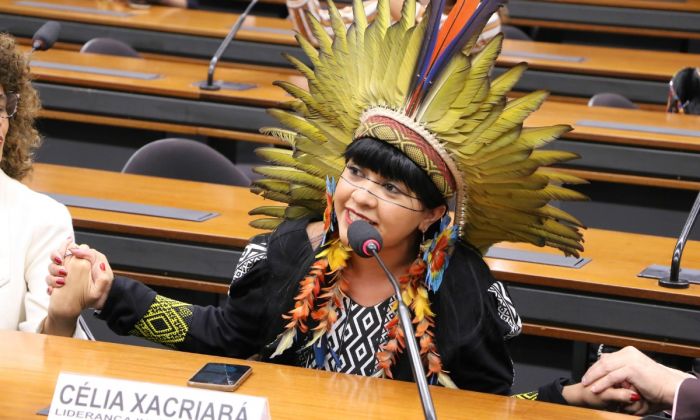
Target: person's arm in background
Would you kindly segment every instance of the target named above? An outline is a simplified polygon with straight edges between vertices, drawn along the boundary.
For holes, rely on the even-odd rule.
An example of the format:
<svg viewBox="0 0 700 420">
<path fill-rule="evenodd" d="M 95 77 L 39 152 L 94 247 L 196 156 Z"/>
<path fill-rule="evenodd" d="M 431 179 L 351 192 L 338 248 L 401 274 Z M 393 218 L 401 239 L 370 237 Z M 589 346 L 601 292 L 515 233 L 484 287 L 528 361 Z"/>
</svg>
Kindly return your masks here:
<svg viewBox="0 0 700 420">
<path fill-rule="evenodd" d="M 700 379 L 696 378 L 687 378 L 680 383 L 676 392 L 673 407 L 673 420 L 690 420 L 700 418 Z"/>
<path fill-rule="evenodd" d="M 627 347 L 617 352 L 603 355 L 586 373 L 582 379 L 582 384 L 593 393 L 599 394 L 611 388 L 621 386 L 634 388 L 649 405 L 652 410 L 670 409 L 674 404 L 675 399 L 687 398 L 687 391 L 697 387 L 697 378 L 690 374 L 661 365 L 648 357 L 634 347 Z M 691 406 L 697 408 L 700 404 L 700 394 L 695 393 L 687 403 Z M 700 412 L 696 411 L 691 417 L 673 417 L 679 419 L 698 418 Z M 684 404 L 681 400 L 677 402 L 682 410 Z M 640 410 L 634 414 L 643 414 Z M 691 381 L 685 381 L 691 377 Z"/>
</svg>

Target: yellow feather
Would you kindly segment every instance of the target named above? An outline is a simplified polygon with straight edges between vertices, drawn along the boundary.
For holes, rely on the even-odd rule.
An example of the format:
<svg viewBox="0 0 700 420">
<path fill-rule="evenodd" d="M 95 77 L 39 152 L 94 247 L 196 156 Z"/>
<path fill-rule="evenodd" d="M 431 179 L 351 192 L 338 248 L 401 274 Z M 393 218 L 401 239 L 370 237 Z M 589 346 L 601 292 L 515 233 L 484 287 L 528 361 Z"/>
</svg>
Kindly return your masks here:
<svg viewBox="0 0 700 420">
<path fill-rule="evenodd" d="M 438 383 L 446 388 L 458 389 L 457 385 L 452 381 L 448 374 L 444 372 L 440 372 L 439 374 L 438 372 Z"/>
<path fill-rule="evenodd" d="M 277 218 L 283 218 L 285 214 L 286 207 L 280 206 L 263 206 L 252 209 L 247 213 L 250 215 L 262 215 L 271 216 Z"/>
<path fill-rule="evenodd" d="M 297 137 L 297 133 L 293 131 L 277 128 L 267 127 L 263 127 L 259 129 L 260 133 L 271 136 L 280 140 L 292 146 L 294 145 L 296 137 Z"/>
<path fill-rule="evenodd" d="M 294 168 L 269 166 L 261 166 L 253 168 L 253 171 L 259 174 L 270 177 L 274 179 L 296 183 L 312 187 L 321 189 L 325 188 L 325 180 Z"/>
<path fill-rule="evenodd" d="M 305 136 L 312 140 L 322 143 L 326 141 L 318 128 L 314 126 L 311 122 L 301 117 L 285 111 L 277 109 L 269 109 L 268 113 L 279 120 L 283 124 L 292 130 Z"/>
<path fill-rule="evenodd" d="M 292 346 L 296 333 L 296 329 L 289 329 L 279 335 L 278 338 L 279 341 L 275 351 L 269 358 L 273 358 L 279 355 Z"/>
<path fill-rule="evenodd" d="M 429 93 L 418 112 L 416 118 L 419 122 L 430 122 L 439 120 L 447 112 L 458 97 L 460 93 L 460 88 L 463 87 L 467 78 L 470 74 L 470 68 L 468 58 L 461 54 L 457 54 L 449 62 L 439 78 L 431 88 Z"/>
<path fill-rule="evenodd" d="M 575 176 L 560 171 L 555 168 L 539 168 L 537 172 L 546 176 L 552 181 L 564 184 L 587 184 L 588 181 Z"/>
<path fill-rule="evenodd" d="M 284 212 L 284 218 L 292 220 L 299 219 L 305 217 L 310 217 L 318 214 L 313 210 L 306 207 L 292 205 L 287 207 Z"/>
<path fill-rule="evenodd" d="M 314 165 L 305 165 L 293 157 L 293 152 L 292 150 L 269 147 L 261 147 L 256 149 L 255 150 L 255 154 L 266 161 L 283 166 L 293 167 L 313 175 L 322 177 L 326 174 Z"/>
<path fill-rule="evenodd" d="M 283 219 L 275 219 L 263 218 L 261 219 L 257 219 L 249 223 L 250 226 L 257 229 L 266 230 L 273 230 L 277 228 L 283 221 Z"/>
<path fill-rule="evenodd" d="M 276 180 L 270 179 L 261 179 L 253 181 L 252 186 L 262 189 L 276 192 L 286 194 L 290 192 L 290 186 L 289 182 L 285 181 Z"/>
<path fill-rule="evenodd" d="M 251 187 L 250 191 L 255 194 L 260 195 L 267 199 L 284 203 L 291 203 L 292 201 L 291 197 L 287 194 L 277 192 L 273 191 L 263 190 L 255 187 Z"/>
<path fill-rule="evenodd" d="M 431 311 L 430 306 L 430 302 L 428 298 L 428 294 L 427 290 L 423 287 L 418 287 L 417 293 L 413 300 L 413 304 L 412 308 L 418 321 L 423 320 L 427 316 L 435 316 L 435 314 Z"/>
<path fill-rule="evenodd" d="M 293 185 L 290 190 L 290 195 L 293 200 L 315 200 L 322 201 L 325 197 L 325 191 L 320 190 L 310 187 L 297 185 Z"/>
</svg>

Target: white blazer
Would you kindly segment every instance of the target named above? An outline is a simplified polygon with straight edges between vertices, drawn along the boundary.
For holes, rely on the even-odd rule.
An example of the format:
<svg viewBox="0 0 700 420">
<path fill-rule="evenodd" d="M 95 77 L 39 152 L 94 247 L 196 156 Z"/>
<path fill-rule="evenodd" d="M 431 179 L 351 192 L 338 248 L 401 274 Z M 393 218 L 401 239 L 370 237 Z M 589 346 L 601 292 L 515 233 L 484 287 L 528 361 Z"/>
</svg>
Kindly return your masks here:
<svg viewBox="0 0 700 420">
<path fill-rule="evenodd" d="M 52 250 L 57 249 L 66 238 L 73 235 L 71 216 L 66 207 L 47 196 L 33 191 L 24 185 L 8 176 L 0 169 L 0 330 L 16 330 L 36 332 L 47 313 L 49 301 L 45 279 L 48 273 L 48 267 Z M 77 327 L 75 336 L 85 338 L 84 333 Z"/>
</svg>

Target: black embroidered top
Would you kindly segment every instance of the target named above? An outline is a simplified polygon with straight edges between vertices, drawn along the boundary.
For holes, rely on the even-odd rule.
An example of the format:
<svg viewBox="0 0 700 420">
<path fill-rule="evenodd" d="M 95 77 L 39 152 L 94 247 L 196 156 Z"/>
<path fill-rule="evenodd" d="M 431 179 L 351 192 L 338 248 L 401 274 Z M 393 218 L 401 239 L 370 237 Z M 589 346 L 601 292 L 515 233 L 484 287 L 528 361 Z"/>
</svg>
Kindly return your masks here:
<svg viewBox="0 0 700 420">
<path fill-rule="evenodd" d="M 161 297 L 140 282 L 121 277 L 116 278 L 100 315 L 116 333 L 137 335 L 186 351 L 246 358 L 258 353 L 265 361 L 301 366 L 312 366 L 315 362 L 304 356 L 303 345 L 309 337 L 298 337 L 294 345 L 281 355 L 270 358 L 276 347 L 273 343 L 287 322 L 281 317 L 293 307 L 300 280 L 308 271 L 315 255 L 306 232 L 307 220 L 284 222 L 275 232 L 253 238 L 240 259 L 235 271 L 226 303 L 220 307 L 190 305 Z M 431 308 L 436 315 L 435 340 L 445 369 L 459 388 L 508 395 L 513 379 L 513 368 L 504 340 L 520 333 L 520 320 L 503 285 L 495 281 L 479 253 L 464 243 L 458 241 L 438 293 L 429 292 Z M 392 368 L 394 379 L 413 380 L 408 358 L 404 351 Z M 362 368 L 346 360 L 340 363 L 340 371 L 351 371 L 365 375 L 373 373 L 375 368 L 368 356 L 362 356 Z M 324 359 L 323 368 L 336 370 L 336 363 Z M 368 354 L 377 348 L 372 334 L 372 342 L 365 346 Z"/>
</svg>

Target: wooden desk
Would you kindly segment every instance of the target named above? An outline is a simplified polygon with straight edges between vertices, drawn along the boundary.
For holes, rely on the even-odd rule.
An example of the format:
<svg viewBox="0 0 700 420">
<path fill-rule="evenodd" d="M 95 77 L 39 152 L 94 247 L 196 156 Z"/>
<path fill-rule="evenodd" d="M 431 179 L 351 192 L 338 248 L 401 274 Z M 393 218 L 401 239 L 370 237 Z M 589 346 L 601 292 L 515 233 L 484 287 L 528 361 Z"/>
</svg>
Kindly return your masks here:
<svg viewBox="0 0 700 420">
<path fill-rule="evenodd" d="M 82 0 L 60 0 L 42 1 L 4 0 L 2 6 L 3 13 L 38 17 L 66 21 L 70 21 L 145 30 L 156 28 L 160 31 L 196 35 L 206 37 L 223 38 L 238 18 L 238 14 L 215 11 L 195 10 L 153 5 L 147 9 L 137 9 L 131 8 L 118 1 Z M 258 42 L 268 42 L 295 45 L 291 23 L 279 18 L 261 17 L 252 15 L 247 17 L 236 39 Z"/>
<path fill-rule="evenodd" d="M 540 89 L 549 90 L 554 95 L 570 101 L 586 102 L 594 94 L 602 92 L 616 92 L 639 104 L 661 110 L 668 96 L 668 82 L 679 69 L 693 65 L 700 62 L 700 54 L 691 54 L 637 50 L 621 48 L 599 47 L 527 41 L 506 40 L 494 73 L 501 74 L 506 68 L 523 61 L 528 62 L 529 68 L 517 85 L 515 89 L 519 91 L 530 91 Z"/>
<path fill-rule="evenodd" d="M 0 348 L 0 370 L 3 374 L 0 384 L 0 411 L 8 418 L 38 418 L 36 411 L 50 404 L 58 374 L 63 371 L 131 380 L 184 386 L 188 378 L 207 362 L 243 363 L 253 367 L 253 373 L 236 392 L 247 395 L 266 397 L 269 402 L 271 418 L 278 419 L 374 418 L 378 419 L 397 418 L 401 419 L 422 418 L 422 410 L 415 385 L 411 383 L 239 360 L 181 352 L 137 347 L 17 332 L 2 331 L 0 335 L 3 344 Z M 634 417 L 600 411 L 510 398 L 488 394 L 448 389 L 432 386 L 431 391 L 438 418 L 498 418 L 521 419 L 544 418 L 569 419 L 630 419 Z"/>
<path fill-rule="evenodd" d="M 578 175 L 593 180 L 681 189 L 700 189 L 698 182 L 700 174 L 697 169 L 700 162 L 700 138 L 688 133 L 700 132 L 700 116 L 659 113 L 653 111 L 592 107 L 548 101 L 525 122 L 529 126 L 538 126 L 558 124 L 570 124 L 574 130 L 552 144 L 551 148 L 576 152 L 581 158 L 567 163 L 564 167 L 579 170 Z M 661 128 L 686 130 L 684 135 L 596 127 L 585 125 L 586 121 L 639 126 L 640 130 L 647 128 Z"/>
<path fill-rule="evenodd" d="M 251 89 L 211 91 L 200 90 L 196 85 L 206 77 L 206 64 L 174 63 L 163 60 L 100 56 L 69 51 L 53 50 L 48 52 L 34 55 L 35 86 L 40 93 L 43 105 L 42 117 L 56 120 L 135 128 L 163 132 L 207 136 L 253 142 L 280 143 L 269 137 L 258 134 L 258 128 L 276 123 L 266 112 L 267 107 L 280 106 L 291 98 L 271 83 L 276 80 L 285 80 L 305 87 L 305 80 L 299 76 L 269 68 L 262 71 L 246 68 L 230 67 L 217 69 L 216 80 L 254 85 Z M 68 65 L 158 75 L 155 79 L 147 80 L 41 67 L 43 63 L 54 65 Z"/>
<path fill-rule="evenodd" d="M 627 1 L 623 3 L 606 0 L 511 0 L 508 5 L 509 17 L 507 23 L 515 25 L 537 26 L 571 30 L 581 30 L 678 38 L 700 39 L 700 4 L 695 0 L 679 2 L 653 1 Z"/>
<path fill-rule="evenodd" d="M 254 88 L 240 91 L 224 90 L 213 92 L 200 90 L 195 84 L 204 77 L 206 66 L 202 63 L 174 63 L 153 58 L 143 59 L 102 56 L 95 62 L 97 56 L 62 50 L 54 50 L 35 54 L 33 72 L 43 103 L 45 117 L 60 120 L 95 123 L 107 126 L 113 125 L 258 142 L 275 143 L 271 138 L 256 133 L 260 127 L 279 124 L 266 113 L 265 107 L 279 106 L 290 98 L 282 89 L 272 86 L 273 81 L 281 79 L 305 87 L 305 81 L 302 77 L 273 69 L 222 68 L 217 71 L 217 80 L 256 84 Z M 655 185 L 666 185 L 672 180 L 678 188 L 689 188 L 687 182 L 698 181 L 700 143 L 697 137 L 675 134 L 661 134 L 642 131 L 589 127 L 578 122 L 590 120 L 694 131 L 700 131 L 700 116 L 670 115 L 653 111 L 592 108 L 583 105 L 549 101 L 526 122 L 532 126 L 568 123 L 576 129 L 555 145 L 578 153 L 584 158 L 572 163 L 574 168 L 585 169 L 593 174 L 603 173 L 654 178 Z M 145 80 L 47 68 L 45 64 L 69 65 L 158 75 L 157 79 Z M 581 71 L 603 68 L 592 58 L 590 63 L 580 63 Z M 517 59 L 507 56 L 510 65 Z M 512 44 L 518 49 L 525 44 Z M 563 51 L 551 49 L 550 53 Z M 635 182 L 634 178 L 622 178 Z"/>
<path fill-rule="evenodd" d="M 626 7 L 638 9 L 663 10 L 668 10 L 688 12 L 700 12 L 700 1 L 696 0 L 671 1 L 665 0 L 625 0 L 624 4 Z M 543 0 L 553 3 L 577 4 L 582 5 L 620 6 L 620 2 L 613 0 Z"/>
<path fill-rule="evenodd" d="M 553 336 L 610 344 L 633 343 L 642 348 L 698 357 L 700 353 L 700 286 L 694 285 L 684 290 L 660 288 L 654 280 L 636 278 L 637 274 L 651 264 L 669 264 L 674 243 L 673 239 L 590 229 L 585 232 L 585 256 L 593 260 L 579 269 L 575 269 L 493 259 L 487 260 L 495 276 L 511 284 L 511 292 L 530 334 Z M 226 293 L 241 248 L 251 236 L 259 232 L 247 226 L 247 210 L 261 203 L 262 199 L 241 188 L 220 186 L 49 165 L 38 164 L 28 185 L 37 191 L 87 196 L 220 212 L 221 216 L 202 223 L 187 222 L 93 210 L 70 208 L 79 241 L 103 250 L 115 268 L 151 284 Z M 684 254 L 682 267 L 700 269 L 700 242 L 689 242 Z M 554 250 L 504 244 L 504 246 L 550 253 Z"/>
<path fill-rule="evenodd" d="M 636 277 L 642 270 L 652 264 L 669 265 L 676 239 L 595 229 L 589 229 L 584 232 L 585 248 L 583 256 L 592 260 L 580 269 L 574 269 L 498 259 L 486 259 L 495 277 L 510 284 L 510 290 L 517 308 L 528 324 L 525 333 L 621 346 L 633 344 L 644 349 L 700 357 L 700 337 L 696 334 L 700 321 L 700 285 L 691 285 L 688 289 L 676 290 L 660 287 L 655 280 Z M 700 269 L 700 242 L 690 241 L 683 254 L 682 267 L 689 269 Z M 556 253 L 551 249 L 519 244 L 502 243 L 497 246 L 539 252 Z M 683 332 L 686 321 L 696 326 Z"/>
<path fill-rule="evenodd" d="M 517 86 L 518 90 L 548 89 L 558 96 L 588 98 L 597 92 L 613 90 L 625 95 L 634 101 L 659 105 L 665 102 L 667 94 L 667 82 L 678 69 L 700 61 L 700 54 L 667 53 L 515 41 L 507 41 L 504 47 L 504 55 L 498 61 L 497 74 L 518 61 L 530 61 L 531 69 Z M 210 59 L 237 15 L 233 14 L 154 7 L 127 17 L 104 16 L 87 13 L 68 12 L 29 6 L 23 0 L 0 0 L 0 24 L 16 36 L 30 38 L 36 29 L 48 18 L 61 20 L 63 27 L 59 41 L 82 44 L 93 37 L 108 36 L 124 40 L 141 52 Z M 222 60 L 280 66 L 289 66 L 281 54 L 288 53 L 301 57 L 291 31 L 291 24 L 284 19 L 256 18 L 228 49 Z M 95 7 L 95 0 L 61 0 L 58 4 L 64 6 Z M 528 53 L 528 57 L 519 57 L 517 53 Z M 583 61 L 571 61 L 580 57 Z"/>
<path fill-rule="evenodd" d="M 134 275 L 152 285 L 167 285 L 171 287 L 194 289 L 224 293 L 231 278 L 241 250 L 252 236 L 262 232 L 248 226 L 248 222 L 254 218 L 247 214 L 250 209 L 264 204 L 265 199 L 251 193 L 245 188 L 76 168 L 53 165 L 36 164 L 34 172 L 26 182 L 32 188 L 42 192 L 65 194 L 196 210 L 218 212 L 218 216 L 203 222 L 194 222 L 82 208 L 70 208 L 78 241 L 105 250 L 115 268 Z"/>
<path fill-rule="evenodd" d="M 59 41 L 82 44 L 95 37 L 109 37 L 121 39 L 142 52 L 156 52 L 172 55 L 187 55 L 210 59 L 237 18 L 239 14 L 155 6 L 145 10 L 126 9 L 111 2 L 104 4 L 95 0 L 67 0 L 45 1 L 1 0 L 0 5 L 0 25 L 15 36 L 31 38 L 33 33 L 48 19 L 56 20 L 63 24 Z M 298 51 L 291 27 L 291 23 L 283 19 L 249 16 L 244 25 L 221 59 L 233 61 L 277 65 L 284 63 L 281 52 L 294 53 Z M 73 10 L 57 10 L 55 6 L 73 8 Z"/>
</svg>

